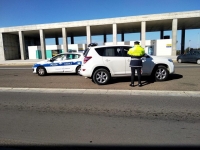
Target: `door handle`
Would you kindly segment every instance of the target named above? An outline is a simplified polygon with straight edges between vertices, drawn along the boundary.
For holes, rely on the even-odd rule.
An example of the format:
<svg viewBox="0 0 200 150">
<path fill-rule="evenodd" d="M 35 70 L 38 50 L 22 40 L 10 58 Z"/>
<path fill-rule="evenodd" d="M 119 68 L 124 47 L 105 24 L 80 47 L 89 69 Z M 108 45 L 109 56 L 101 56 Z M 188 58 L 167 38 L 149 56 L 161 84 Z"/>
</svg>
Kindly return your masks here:
<svg viewBox="0 0 200 150">
<path fill-rule="evenodd" d="M 111 60 L 107 59 L 105 61 L 107 62 Z"/>
</svg>

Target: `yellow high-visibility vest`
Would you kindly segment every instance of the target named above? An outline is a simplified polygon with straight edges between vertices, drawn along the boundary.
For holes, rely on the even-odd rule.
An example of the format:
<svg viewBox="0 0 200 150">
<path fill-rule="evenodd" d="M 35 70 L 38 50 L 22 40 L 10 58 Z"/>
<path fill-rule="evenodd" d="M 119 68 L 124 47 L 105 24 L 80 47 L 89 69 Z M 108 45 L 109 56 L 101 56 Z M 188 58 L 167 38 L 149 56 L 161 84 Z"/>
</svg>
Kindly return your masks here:
<svg viewBox="0 0 200 150">
<path fill-rule="evenodd" d="M 143 49 L 140 45 L 135 45 L 132 49 L 131 47 L 127 53 L 128 55 L 135 56 L 143 56 L 145 53 L 144 47 Z"/>
</svg>

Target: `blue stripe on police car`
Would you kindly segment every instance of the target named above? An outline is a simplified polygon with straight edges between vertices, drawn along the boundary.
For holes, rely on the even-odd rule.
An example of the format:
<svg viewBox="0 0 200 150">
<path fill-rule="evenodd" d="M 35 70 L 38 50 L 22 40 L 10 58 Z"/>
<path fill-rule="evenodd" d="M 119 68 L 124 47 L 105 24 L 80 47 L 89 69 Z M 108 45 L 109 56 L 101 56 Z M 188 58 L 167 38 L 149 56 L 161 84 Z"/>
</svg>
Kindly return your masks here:
<svg viewBox="0 0 200 150">
<path fill-rule="evenodd" d="M 35 64 L 34 64 L 33 68 L 34 66 L 34 68 L 40 66 L 48 67 L 57 66 L 62 66 L 75 65 L 80 65 L 83 63 L 80 61 L 76 61 L 78 62 L 67 62 L 53 63 L 47 63 L 41 64 L 43 63 L 39 64 L 41 63 Z"/>
</svg>

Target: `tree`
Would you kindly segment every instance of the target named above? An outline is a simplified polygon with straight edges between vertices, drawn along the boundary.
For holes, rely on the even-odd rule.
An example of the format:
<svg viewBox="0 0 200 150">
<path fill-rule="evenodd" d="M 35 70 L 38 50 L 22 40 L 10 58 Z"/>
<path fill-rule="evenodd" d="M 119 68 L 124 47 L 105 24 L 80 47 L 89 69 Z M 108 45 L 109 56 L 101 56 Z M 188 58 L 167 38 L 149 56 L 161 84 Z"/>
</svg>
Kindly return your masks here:
<svg viewBox="0 0 200 150">
<path fill-rule="evenodd" d="M 176 53 L 176 55 L 180 55 L 181 54 L 181 50 L 177 50 Z"/>
<path fill-rule="evenodd" d="M 191 48 L 187 47 L 184 51 L 184 53 L 188 53 Z"/>
</svg>

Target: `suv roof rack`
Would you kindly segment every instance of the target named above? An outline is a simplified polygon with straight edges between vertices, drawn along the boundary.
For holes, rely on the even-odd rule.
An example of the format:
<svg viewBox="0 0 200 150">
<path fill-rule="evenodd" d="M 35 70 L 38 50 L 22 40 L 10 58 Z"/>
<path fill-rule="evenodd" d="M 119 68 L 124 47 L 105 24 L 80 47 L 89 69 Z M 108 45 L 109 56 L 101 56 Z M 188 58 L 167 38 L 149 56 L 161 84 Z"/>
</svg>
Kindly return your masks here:
<svg viewBox="0 0 200 150">
<path fill-rule="evenodd" d="M 93 47 L 99 45 L 96 43 L 91 43 L 87 46 L 89 47 Z"/>
</svg>

